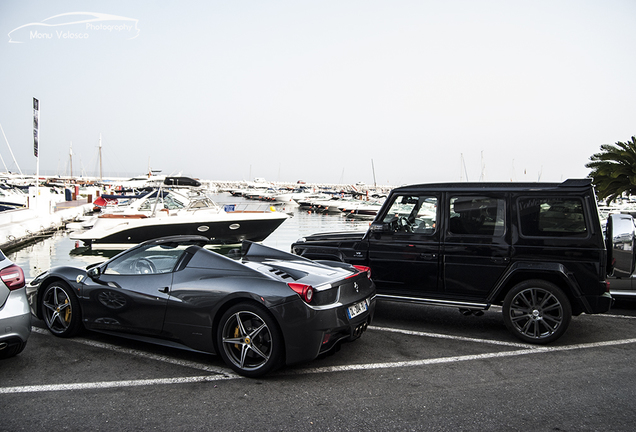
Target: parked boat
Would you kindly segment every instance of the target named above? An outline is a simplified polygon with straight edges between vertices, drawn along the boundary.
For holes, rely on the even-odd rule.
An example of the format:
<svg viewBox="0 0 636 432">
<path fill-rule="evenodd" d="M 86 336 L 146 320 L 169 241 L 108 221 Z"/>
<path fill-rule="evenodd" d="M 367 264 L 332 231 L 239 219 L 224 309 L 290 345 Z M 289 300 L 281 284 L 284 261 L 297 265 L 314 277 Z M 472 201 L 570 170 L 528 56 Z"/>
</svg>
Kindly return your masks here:
<svg viewBox="0 0 636 432">
<path fill-rule="evenodd" d="M 347 216 L 349 217 L 374 218 L 377 214 L 383 203 L 383 201 L 366 201 L 354 200 L 347 203 L 339 207 L 339 210 Z"/>
<path fill-rule="evenodd" d="M 208 237 L 214 244 L 230 244 L 239 243 L 244 240 L 262 241 L 288 218 L 287 214 L 269 210 L 264 212 L 227 211 L 212 200 L 203 191 L 186 188 L 176 188 L 167 190 L 159 189 L 133 201 L 128 206 L 112 206 L 107 212 L 96 217 L 90 229 L 71 233 L 69 238 L 81 241 L 95 249 L 121 249 L 154 238 L 172 235 L 202 235 Z"/>
<path fill-rule="evenodd" d="M 24 207 L 28 206 L 28 191 L 20 188 L 11 186 L 6 184 L 0 184 L 0 204 L 8 209 Z"/>
</svg>

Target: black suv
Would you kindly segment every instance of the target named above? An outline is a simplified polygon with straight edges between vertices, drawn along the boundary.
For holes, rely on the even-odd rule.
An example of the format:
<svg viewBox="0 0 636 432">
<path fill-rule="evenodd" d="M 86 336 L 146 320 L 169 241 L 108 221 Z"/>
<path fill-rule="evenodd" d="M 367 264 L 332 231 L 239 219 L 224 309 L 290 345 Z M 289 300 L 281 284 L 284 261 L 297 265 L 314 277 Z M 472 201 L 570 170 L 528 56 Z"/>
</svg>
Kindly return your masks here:
<svg viewBox="0 0 636 432">
<path fill-rule="evenodd" d="M 457 307 L 465 314 L 480 314 L 494 304 L 502 305 L 505 324 L 514 335 L 529 343 L 550 343 L 566 332 L 572 315 L 608 312 L 612 303 L 606 276 L 613 271 L 613 262 L 621 261 L 632 267 L 631 248 L 620 245 L 621 233 L 610 233 L 615 228 L 633 227 L 630 216 L 620 215 L 623 219 L 608 223 L 608 244 L 616 238 L 618 245 L 606 244 L 593 188 L 589 179 L 576 179 L 559 183 L 454 183 L 414 185 L 396 188 L 391 192 L 366 234 L 353 232 L 313 234 L 292 244 L 292 252 L 313 259 L 328 259 L 369 266 L 378 291 L 378 298 Z M 624 268 L 623 272 L 631 274 L 632 268 Z"/>
</svg>

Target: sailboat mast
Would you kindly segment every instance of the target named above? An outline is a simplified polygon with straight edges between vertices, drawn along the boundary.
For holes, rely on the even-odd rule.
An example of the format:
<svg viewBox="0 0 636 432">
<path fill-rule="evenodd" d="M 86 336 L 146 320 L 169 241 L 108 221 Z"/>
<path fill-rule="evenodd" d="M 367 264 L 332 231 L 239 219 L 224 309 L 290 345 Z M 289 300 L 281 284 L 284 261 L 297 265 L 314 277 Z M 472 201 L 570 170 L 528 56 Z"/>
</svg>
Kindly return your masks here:
<svg viewBox="0 0 636 432">
<path fill-rule="evenodd" d="M 1 130 L 10 152 L 13 160 L 16 165 L 21 176 L 23 175 L 21 170 L 14 155 L 11 147 L 7 139 L 4 131 L 1 125 L 0 126 L 0 130 Z M 3 159 L 3 163 L 4 165 L 4 161 Z M 5 168 L 6 170 L 6 166 L 5 164 Z"/>
<path fill-rule="evenodd" d="M 99 175 L 100 183 L 102 180 L 102 139 L 101 134 L 100 132 L 99 141 Z"/>
<path fill-rule="evenodd" d="M 72 154 L 73 156 L 72 147 L 72 142 L 70 142 L 69 156 L 70 164 L 70 177 L 73 178 L 73 171 Z"/>
<path fill-rule="evenodd" d="M 371 159 L 372 168 L 374 184 L 374 188 L 377 188 L 375 172 L 373 159 Z"/>
<path fill-rule="evenodd" d="M 464 180 L 464 173 L 466 177 L 466 181 L 469 181 L 467 170 L 464 159 L 463 154 L 464 153 L 460 153 L 460 181 L 463 182 Z"/>
</svg>

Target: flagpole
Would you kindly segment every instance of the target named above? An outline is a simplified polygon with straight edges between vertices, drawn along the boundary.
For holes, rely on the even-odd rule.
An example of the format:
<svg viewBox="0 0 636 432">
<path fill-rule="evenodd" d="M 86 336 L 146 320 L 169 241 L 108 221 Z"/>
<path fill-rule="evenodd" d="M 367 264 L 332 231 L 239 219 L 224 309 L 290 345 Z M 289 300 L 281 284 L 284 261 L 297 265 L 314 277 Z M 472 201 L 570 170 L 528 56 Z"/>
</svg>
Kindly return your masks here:
<svg viewBox="0 0 636 432">
<path fill-rule="evenodd" d="M 36 172 L 35 195 L 35 199 L 36 201 L 35 206 L 37 211 L 39 208 L 39 102 L 37 98 L 33 98 L 33 104 L 34 126 L 34 154 L 36 158 Z"/>
</svg>

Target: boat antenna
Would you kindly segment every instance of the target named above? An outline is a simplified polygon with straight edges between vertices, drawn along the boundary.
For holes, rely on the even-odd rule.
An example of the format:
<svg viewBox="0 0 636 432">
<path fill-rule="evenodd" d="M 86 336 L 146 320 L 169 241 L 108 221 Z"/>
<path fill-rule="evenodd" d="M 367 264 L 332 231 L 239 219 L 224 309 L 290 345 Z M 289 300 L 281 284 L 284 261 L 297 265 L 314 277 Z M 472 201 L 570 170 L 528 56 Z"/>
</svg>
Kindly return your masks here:
<svg viewBox="0 0 636 432">
<path fill-rule="evenodd" d="M 14 162 L 16 165 L 21 176 L 23 175 L 21 170 L 17 162 L 13 153 L 10 145 L 7 139 L 4 131 L 1 125 L 0 126 L 0 130 L 1 130 L 10 152 Z M 4 159 L 2 162 L 3 162 L 4 165 Z M 6 170 L 6 166 L 5 164 L 5 168 Z"/>
</svg>

